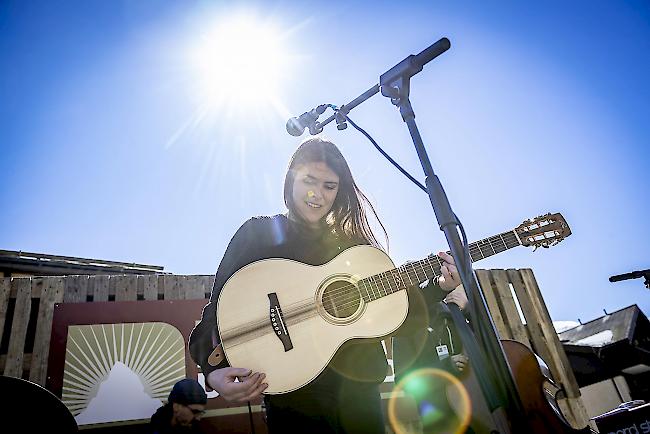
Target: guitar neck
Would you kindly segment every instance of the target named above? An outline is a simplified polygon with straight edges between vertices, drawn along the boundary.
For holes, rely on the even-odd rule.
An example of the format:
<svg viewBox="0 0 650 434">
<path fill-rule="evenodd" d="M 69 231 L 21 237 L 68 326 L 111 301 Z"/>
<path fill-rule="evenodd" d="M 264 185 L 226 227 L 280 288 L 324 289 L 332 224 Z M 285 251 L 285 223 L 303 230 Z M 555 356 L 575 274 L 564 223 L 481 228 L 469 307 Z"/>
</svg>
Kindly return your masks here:
<svg viewBox="0 0 650 434">
<path fill-rule="evenodd" d="M 360 280 L 358 284 L 363 297 L 366 302 L 378 299 L 411 286 L 416 285 L 427 280 L 442 275 L 440 270 L 443 263 L 436 255 L 430 255 L 421 260 L 407 263 L 397 268 Z M 473 263 L 518 246 L 522 244 L 514 229 L 473 243 L 469 244 L 470 259 Z"/>
</svg>

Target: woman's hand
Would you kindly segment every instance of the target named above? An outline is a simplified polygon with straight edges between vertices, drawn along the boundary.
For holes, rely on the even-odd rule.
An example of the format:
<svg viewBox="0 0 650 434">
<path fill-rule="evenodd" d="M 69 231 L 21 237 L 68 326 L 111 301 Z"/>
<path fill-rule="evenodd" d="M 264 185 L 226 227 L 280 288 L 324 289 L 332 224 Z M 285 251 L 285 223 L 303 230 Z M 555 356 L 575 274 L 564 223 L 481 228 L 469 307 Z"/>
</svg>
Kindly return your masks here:
<svg viewBox="0 0 650 434">
<path fill-rule="evenodd" d="M 461 282 L 458 271 L 455 265 L 455 261 L 452 256 L 445 252 L 439 252 L 437 256 L 444 262 L 441 268 L 441 275 L 438 279 L 438 283 L 441 288 L 446 291 L 450 291 L 457 287 Z"/>
<path fill-rule="evenodd" d="M 262 393 L 269 385 L 263 382 L 265 378 L 265 374 L 261 373 L 252 373 L 250 369 L 227 367 L 211 371 L 205 381 L 227 401 L 239 404 L 254 400 L 260 397 Z M 239 381 L 234 381 L 239 378 Z"/>
<path fill-rule="evenodd" d="M 468 303 L 468 298 L 465 291 L 463 286 L 459 284 L 455 289 L 448 293 L 443 301 L 448 304 L 453 303 L 457 305 L 461 311 L 465 309 Z"/>
<path fill-rule="evenodd" d="M 457 354 L 451 356 L 451 360 L 454 367 L 460 372 L 464 372 L 468 365 L 469 361 L 469 360 L 467 356 L 463 354 Z"/>
</svg>

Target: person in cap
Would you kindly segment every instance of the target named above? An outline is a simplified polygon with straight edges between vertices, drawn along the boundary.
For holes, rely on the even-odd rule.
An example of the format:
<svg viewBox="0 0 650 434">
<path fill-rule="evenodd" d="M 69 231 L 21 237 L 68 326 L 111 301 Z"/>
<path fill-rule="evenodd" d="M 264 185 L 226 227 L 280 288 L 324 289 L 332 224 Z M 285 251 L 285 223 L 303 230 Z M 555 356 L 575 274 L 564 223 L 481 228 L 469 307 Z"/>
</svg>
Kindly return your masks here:
<svg viewBox="0 0 650 434">
<path fill-rule="evenodd" d="M 198 433 L 198 422 L 204 413 L 207 402 L 207 395 L 204 389 L 196 380 L 187 378 L 179 381 L 174 385 L 170 393 L 166 404 L 161 407 L 152 415 L 150 425 L 150 433 L 155 434 L 180 433 Z"/>
</svg>

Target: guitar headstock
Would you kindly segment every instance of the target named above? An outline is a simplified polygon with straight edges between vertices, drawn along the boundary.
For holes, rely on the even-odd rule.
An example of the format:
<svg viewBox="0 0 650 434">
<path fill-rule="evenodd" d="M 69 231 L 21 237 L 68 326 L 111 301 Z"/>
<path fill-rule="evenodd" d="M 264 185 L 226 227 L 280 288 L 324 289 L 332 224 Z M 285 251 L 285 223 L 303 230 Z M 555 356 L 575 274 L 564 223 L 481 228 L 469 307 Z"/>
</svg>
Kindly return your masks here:
<svg viewBox="0 0 650 434">
<path fill-rule="evenodd" d="M 547 248 L 556 244 L 571 235 L 571 231 L 566 221 L 560 213 L 551 214 L 549 213 L 525 221 L 515 229 L 521 241 L 522 245 L 527 246 L 542 247 Z"/>
</svg>

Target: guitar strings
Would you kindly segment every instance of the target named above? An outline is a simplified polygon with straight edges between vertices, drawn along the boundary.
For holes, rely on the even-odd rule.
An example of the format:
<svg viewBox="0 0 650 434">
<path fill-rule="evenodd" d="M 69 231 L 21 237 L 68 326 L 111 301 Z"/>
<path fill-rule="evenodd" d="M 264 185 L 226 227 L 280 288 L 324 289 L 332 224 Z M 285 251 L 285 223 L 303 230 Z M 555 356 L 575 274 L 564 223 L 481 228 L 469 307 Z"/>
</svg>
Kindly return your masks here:
<svg viewBox="0 0 650 434">
<path fill-rule="evenodd" d="M 436 255 L 431 255 L 420 261 L 409 262 L 399 267 L 361 279 L 355 284 L 348 284 L 332 290 L 322 296 L 323 303 L 329 302 L 336 309 L 345 310 L 360 304 L 362 299 L 368 302 L 378 299 L 406 288 L 404 275 L 412 285 L 418 284 L 426 280 L 440 275 L 440 269 L 443 263 Z M 514 231 L 511 231 L 496 235 L 469 245 L 470 255 L 473 262 L 520 245 Z M 309 312 L 306 308 L 313 305 L 313 300 L 309 299 L 295 302 L 285 306 L 283 310 L 285 321 L 305 310 Z M 238 334 L 250 332 L 265 327 L 268 323 L 268 317 L 255 321 L 240 326 L 223 332 L 230 334 L 234 333 Z M 490 247 L 492 251 L 485 254 L 481 248 L 481 244 Z M 367 299 L 363 297 L 361 290 L 361 284 L 367 295 Z M 417 267 L 419 267 L 424 278 L 420 279 Z M 431 269 L 433 276 L 428 276 L 427 269 Z M 503 249 L 497 244 L 498 240 L 503 245 Z M 317 313 L 309 313 L 309 318 Z"/>
<path fill-rule="evenodd" d="M 423 260 L 407 263 L 397 268 L 359 280 L 358 285 L 350 284 L 342 286 L 331 291 L 328 295 L 330 301 L 338 300 L 340 296 L 346 297 L 350 293 L 357 301 L 358 286 L 363 285 L 370 301 L 398 291 L 407 286 L 399 285 L 399 281 L 403 281 L 403 275 L 408 278 L 410 285 L 418 284 L 426 280 L 439 275 L 442 262 L 437 256 L 432 255 Z M 501 252 L 520 244 L 513 231 L 510 231 L 470 244 L 470 254 L 473 262 Z M 492 252 L 483 253 L 480 243 L 485 244 L 491 248 Z M 494 245 L 498 239 L 503 244 L 503 248 Z M 427 276 L 427 268 L 431 269 L 433 276 Z M 420 278 L 417 267 L 419 267 L 424 278 Z M 399 289 L 391 289 L 396 282 Z M 432 260 L 435 264 L 435 268 L 431 264 Z"/>
<path fill-rule="evenodd" d="M 360 304 L 360 299 L 371 301 L 406 288 L 404 283 L 407 277 L 410 284 L 413 285 L 439 275 L 442 262 L 437 256 L 432 255 L 422 260 L 405 264 L 400 267 L 362 279 L 356 284 L 348 284 L 332 290 L 323 295 L 323 303 L 329 303 L 336 309 L 345 310 Z M 518 241 L 512 230 L 474 243 L 469 246 L 473 262 L 519 245 Z M 489 246 L 492 252 L 487 251 L 487 256 L 481 249 L 481 244 Z M 424 278 L 420 278 L 418 271 L 419 266 Z M 367 299 L 363 297 L 362 289 L 367 293 Z M 431 269 L 433 276 L 426 272 L 427 268 Z M 495 243 L 500 240 L 503 247 Z"/>
</svg>

